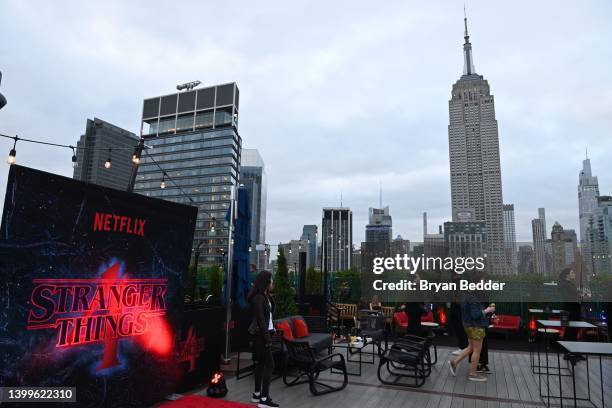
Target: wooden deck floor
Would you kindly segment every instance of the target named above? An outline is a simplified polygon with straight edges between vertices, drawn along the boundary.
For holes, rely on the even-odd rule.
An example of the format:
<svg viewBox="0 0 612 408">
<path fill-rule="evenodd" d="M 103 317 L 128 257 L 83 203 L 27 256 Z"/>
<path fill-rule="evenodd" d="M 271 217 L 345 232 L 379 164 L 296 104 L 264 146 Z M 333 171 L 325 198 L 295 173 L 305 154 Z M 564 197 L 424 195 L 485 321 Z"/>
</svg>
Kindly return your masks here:
<svg viewBox="0 0 612 408">
<path fill-rule="evenodd" d="M 376 375 L 378 365 L 364 364 L 362 376 L 349 376 L 349 385 L 342 391 L 315 397 L 309 391 L 307 384 L 290 387 L 285 386 L 280 378 L 271 385 L 271 397 L 283 407 L 299 408 L 308 407 L 344 408 L 355 407 L 394 408 L 398 407 L 433 408 L 439 407 L 456 408 L 491 408 L 495 407 L 512 408 L 545 406 L 546 400 L 540 397 L 538 376 L 531 372 L 528 352 L 489 351 L 490 366 L 493 373 L 487 376 L 488 381 L 483 383 L 467 381 L 467 361 L 459 367 L 457 377 L 453 377 L 450 373 L 448 362 L 452 350 L 448 348 L 438 348 L 439 359 L 424 387 L 414 389 L 384 385 L 380 383 Z M 229 390 L 227 399 L 235 401 L 248 402 L 253 390 L 253 376 L 239 380 L 230 378 L 227 383 Z M 598 407 L 602 407 L 599 373 L 599 360 L 591 358 L 590 363 L 590 374 L 588 378 L 592 400 Z M 605 400 L 606 406 L 612 406 L 612 360 L 608 359 L 603 361 Z M 577 366 L 576 371 L 578 394 L 586 395 L 587 386 L 586 363 L 581 361 Z M 572 388 L 571 377 L 562 377 L 562 387 L 565 395 L 570 396 Z M 551 377 L 550 391 L 558 396 L 559 388 L 558 377 Z M 322 377 L 338 382 L 342 376 L 326 373 Z M 542 390 L 546 392 L 546 377 L 542 375 Z M 550 399 L 551 406 L 559 406 L 559 399 Z M 579 401 L 579 406 L 585 407 L 594 405 Z M 563 406 L 573 406 L 573 401 L 564 401 Z M 556 354 L 551 356 L 551 364 L 556 362 Z M 356 366 L 350 366 L 349 370 L 355 370 Z M 562 368 L 566 364 L 562 361 Z"/>
</svg>

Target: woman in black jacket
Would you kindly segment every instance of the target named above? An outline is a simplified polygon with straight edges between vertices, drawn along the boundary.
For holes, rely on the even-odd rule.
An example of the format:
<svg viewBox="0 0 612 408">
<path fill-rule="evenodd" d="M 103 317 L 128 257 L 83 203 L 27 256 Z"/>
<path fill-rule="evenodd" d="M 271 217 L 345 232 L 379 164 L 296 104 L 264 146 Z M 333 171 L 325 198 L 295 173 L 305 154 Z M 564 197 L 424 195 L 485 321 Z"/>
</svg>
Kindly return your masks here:
<svg viewBox="0 0 612 408">
<path fill-rule="evenodd" d="M 256 362 L 256 366 L 254 374 L 255 382 L 255 390 L 252 396 L 252 402 L 256 402 L 259 408 L 276 407 L 280 407 L 269 397 L 269 389 L 274 363 L 271 349 L 272 337 L 274 331 L 272 315 L 274 310 L 274 304 L 270 293 L 273 287 L 272 274 L 268 271 L 262 271 L 256 277 L 252 288 L 247 297 L 248 302 L 252 305 L 253 318 L 249 328 L 249 332 L 254 335 L 254 339 Z"/>
</svg>

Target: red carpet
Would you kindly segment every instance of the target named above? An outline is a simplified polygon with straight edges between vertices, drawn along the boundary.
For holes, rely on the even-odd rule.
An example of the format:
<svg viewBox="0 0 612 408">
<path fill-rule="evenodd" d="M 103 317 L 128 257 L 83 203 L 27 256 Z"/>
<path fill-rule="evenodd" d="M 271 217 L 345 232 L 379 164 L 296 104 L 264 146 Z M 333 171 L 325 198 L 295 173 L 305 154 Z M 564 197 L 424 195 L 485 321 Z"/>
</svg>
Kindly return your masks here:
<svg viewBox="0 0 612 408">
<path fill-rule="evenodd" d="M 218 399 L 195 395 L 187 395 L 175 401 L 170 401 L 159 405 L 159 407 L 168 408 L 200 408 L 204 407 L 209 408 L 253 408 L 255 404 L 248 404 Z"/>
</svg>

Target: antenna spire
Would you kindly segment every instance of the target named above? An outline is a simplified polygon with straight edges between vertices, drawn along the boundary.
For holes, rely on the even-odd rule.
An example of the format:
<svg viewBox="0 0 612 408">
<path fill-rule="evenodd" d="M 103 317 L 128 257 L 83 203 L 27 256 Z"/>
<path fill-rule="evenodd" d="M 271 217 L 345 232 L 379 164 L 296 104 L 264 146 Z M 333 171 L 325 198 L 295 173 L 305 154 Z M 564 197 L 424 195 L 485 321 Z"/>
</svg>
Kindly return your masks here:
<svg viewBox="0 0 612 408">
<path fill-rule="evenodd" d="M 468 32 L 467 25 L 467 21 L 466 6 L 464 2 L 464 17 L 465 35 L 467 37 L 469 37 Z"/>
<path fill-rule="evenodd" d="M 379 208 L 383 209 L 382 208 L 382 182 L 379 178 Z"/>
<path fill-rule="evenodd" d="M 465 42 L 463 46 L 464 54 L 464 66 L 463 75 L 471 75 L 476 73 L 473 61 L 472 54 L 472 49 L 471 44 L 469 40 L 469 36 L 467 24 L 467 18 L 466 9 L 464 3 L 464 25 L 465 29 L 464 34 L 464 38 Z"/>
</svg>

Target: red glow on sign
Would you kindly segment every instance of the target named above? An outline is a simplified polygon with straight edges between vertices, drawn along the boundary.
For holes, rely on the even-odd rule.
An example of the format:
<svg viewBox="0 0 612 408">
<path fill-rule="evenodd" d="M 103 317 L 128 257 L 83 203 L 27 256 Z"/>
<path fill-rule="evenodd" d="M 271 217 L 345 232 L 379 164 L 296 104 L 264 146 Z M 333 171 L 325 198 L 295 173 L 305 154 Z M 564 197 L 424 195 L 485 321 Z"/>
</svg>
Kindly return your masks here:
<svg viewBox="0 0 612 408">
<path fill-rule="evenodd" d="M 447 323 L 447 317 L 445 309 L 440 309 L 439 313 L 439 317 L 440 325 L 445 326 Z"/>
<path fill-rule="evenodd" d="M 172 348 L 172 334 L 169 326 L 163 317 L 166 313 L 167 279 L 119 277 L 120 267 L 119 263 L 114 263 L 102 273 L 99 278 L 79 279 L 34 279 L 35 286 L 31 295 L 27 330 L 54 329 L 57 333 L 56 347 L 68 347 L 101 342 L 105 343 L 104 355 L 98 370 L 118 366 L 117 350 L 118 340 L 127 337 L 146 338 L 146 347 L 159 354 L 168 354 Z"/>
<path fill-rule="evenodd" d="M 536 331 L 536 321 L 532 319 L 531 321 L 530 319 L 529 326 L 529 330 L 532 331 Z"/>
<path fill-rule="evenodd" d="M 195 333 L 193 325 L 188 331 L 186 340 L 180 344 L 178 356 L 177 361 L 182 362 L 189 361 L 189 367 L 188 372 L 194 371 L 196 367 L 196 360 L 205 348 L 204 338 L 198 338 Z"/>
<path fill-rule="evenodd" d="M 154 317 L 149 320 L 149 328 L 147 334 L 136 338 L 137 340 L 142 346 L 160 356 L 168 356 L 172 351 L 174 343 L 173 338 L 173 334 L 171 328 L 165 319 L 161 317 Z"/>
</svg>

